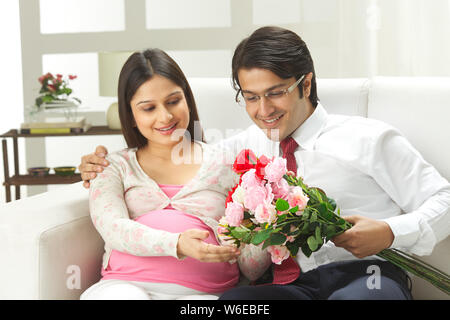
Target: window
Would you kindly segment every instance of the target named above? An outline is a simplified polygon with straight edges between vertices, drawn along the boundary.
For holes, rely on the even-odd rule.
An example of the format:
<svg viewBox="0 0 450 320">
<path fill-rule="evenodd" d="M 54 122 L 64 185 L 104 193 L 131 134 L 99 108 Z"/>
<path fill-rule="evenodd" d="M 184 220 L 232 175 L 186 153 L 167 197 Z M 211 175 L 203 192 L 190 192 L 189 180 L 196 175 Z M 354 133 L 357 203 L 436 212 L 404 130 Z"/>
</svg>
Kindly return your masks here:
<svg viewBox="0 0 450 320">
<path fill-rule="evenodd" d="M 167 0 L 146 0 L 146 25 L 147 29 L 165 29 L 184 28 L 231 27 L 230 0 L 191 0 L 187 1 Z"/>
<path fill-rule="evenodd" d="M 63 33 L 97 32 L 112 31 L 121 31 L 125 30 L 124 4 L 124 0 L 40 0 L 40 26 L 42 34 Z"/>
</svg>

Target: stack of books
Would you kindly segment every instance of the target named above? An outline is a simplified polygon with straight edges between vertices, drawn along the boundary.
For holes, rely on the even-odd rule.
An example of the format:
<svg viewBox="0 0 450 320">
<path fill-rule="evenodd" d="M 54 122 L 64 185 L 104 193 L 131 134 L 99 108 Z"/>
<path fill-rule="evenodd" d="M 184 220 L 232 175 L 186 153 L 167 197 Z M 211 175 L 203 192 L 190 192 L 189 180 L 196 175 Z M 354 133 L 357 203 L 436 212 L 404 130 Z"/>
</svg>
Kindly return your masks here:
<svg viewBox="0 0 450 320">
<path fill-rule="evenodd" d="M 86 121 L 85 117 L 78 117 L 70 121 L 65 118 L 59 117 L 54 117 L 50 118 L 46 118 L 41 122 L 36 122 L 22 123 L 20 131 L 21 134 L 50 134 L 73 133 L 83 133 L 87 131 L 91 126 Z"/>
</svg>

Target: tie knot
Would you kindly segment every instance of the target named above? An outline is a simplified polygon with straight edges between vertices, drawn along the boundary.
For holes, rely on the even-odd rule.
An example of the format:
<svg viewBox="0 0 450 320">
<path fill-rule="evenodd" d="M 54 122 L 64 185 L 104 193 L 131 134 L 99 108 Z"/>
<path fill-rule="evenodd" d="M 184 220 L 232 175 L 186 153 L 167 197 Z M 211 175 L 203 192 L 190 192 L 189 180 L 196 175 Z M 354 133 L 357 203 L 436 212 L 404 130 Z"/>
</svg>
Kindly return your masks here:
<svg viewBox="0 0 450 320">
<path fill-rule="evenodd" d="M 293 154 L 296 149 L 297 149 L 298 145 L 296 141 L 291 137 L 287 137 L 280 142 L 280 146 L 282 150 L 283 154 L 283 157 L 286 157 L 286 155 L 291 154 Z"/>
</svg>

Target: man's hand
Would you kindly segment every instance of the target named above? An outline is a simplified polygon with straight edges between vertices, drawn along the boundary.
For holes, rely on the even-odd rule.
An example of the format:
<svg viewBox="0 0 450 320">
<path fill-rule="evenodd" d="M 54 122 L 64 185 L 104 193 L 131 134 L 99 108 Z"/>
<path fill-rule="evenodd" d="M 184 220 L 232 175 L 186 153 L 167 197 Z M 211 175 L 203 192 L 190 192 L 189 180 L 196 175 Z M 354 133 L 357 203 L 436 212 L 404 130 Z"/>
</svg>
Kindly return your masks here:
<svg viewBox="0 0 450 320">
<path fill-rule="evenodd" d="M 96 178 L 96 173 L 102 172 L 104 167 L 109 165 L 108 161 L 105 158 L 107 154 L 107 149 L 102 145 L 96 147 L 95 153 L 83 156 L 81 159 L 81 163 L 78 167 L 79 171 L 80 171 L 82 180 L 84 181 L 83 186 L 88 189 L 90 186 L 89 180 Z"/>
<path fill-rule="evenodd" d="M 196 229 L 190 229 L 181 233 L 177 245 L 177 253 L 179 257 L 188 256 L 196 259 L 202 262 L 225 262 L 236 259 L 240 253 L 236 247 L 230 246 L 219 246 L 207 243 L 202 240 L 207 239 L 210 233 L 207 231 Z"/>
<path fill-rule="evenodd" d="M 342 247 L 350 252 L 358 258 L 362 258 L 376 254 L 384 249 L 389 248 L 394 240 L 394 236 L 389 226 L 386 222 L 372 219 L 358 215 L 342 217 L 345 220 L 353 224 L 353 227 L 341 234 L 332 238 L 332 242 L 338 247 Z"/>
</svg>

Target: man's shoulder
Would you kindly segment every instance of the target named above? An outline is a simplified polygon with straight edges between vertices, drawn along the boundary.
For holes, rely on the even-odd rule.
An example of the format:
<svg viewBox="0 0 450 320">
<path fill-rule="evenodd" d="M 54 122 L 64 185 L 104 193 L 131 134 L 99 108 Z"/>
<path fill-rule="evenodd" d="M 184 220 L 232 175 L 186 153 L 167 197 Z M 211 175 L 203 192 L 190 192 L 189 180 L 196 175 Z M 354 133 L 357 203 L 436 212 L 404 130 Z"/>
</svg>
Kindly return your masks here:
<svg viewBox="0 0 450 320">
<path fill-rule="evenodd" d="M 334 134 L 343 135 L 348 134 L 355 138 L 374 138 L 383 134 L 390 131 L 397 131 L 394 127 L 380 120 L 376 119 L 368 118 L 360 116 L 352 116 L 333 114 L 329 114 L 328 120 L 324 129 L 322 133 L 329 134 Z"/>
<path fill-rule="evenodd" d="M 382 121 L 358 116 L 334 115 L 330 115 L 327 122 L 318 139 L 316 146 L 322 150 L 326 150 L 330 149 L 334 151 L 341 150 L 348 153 L 361 152 L 365 152 L 380 143 L 384 143 L 388 137 L 393 137 L 402 135 L 396 128 Z"/>
</svg>

